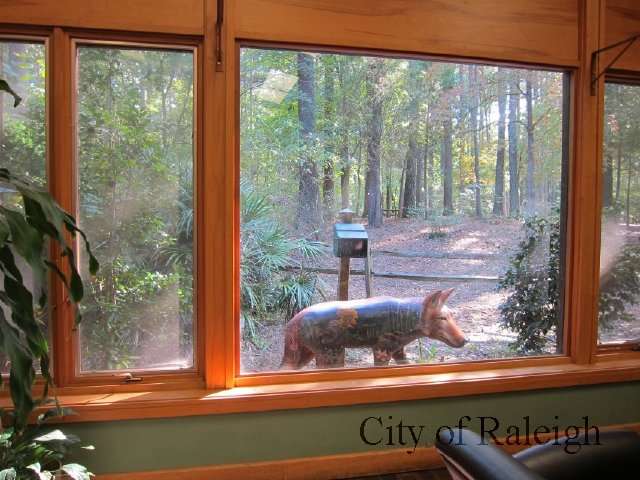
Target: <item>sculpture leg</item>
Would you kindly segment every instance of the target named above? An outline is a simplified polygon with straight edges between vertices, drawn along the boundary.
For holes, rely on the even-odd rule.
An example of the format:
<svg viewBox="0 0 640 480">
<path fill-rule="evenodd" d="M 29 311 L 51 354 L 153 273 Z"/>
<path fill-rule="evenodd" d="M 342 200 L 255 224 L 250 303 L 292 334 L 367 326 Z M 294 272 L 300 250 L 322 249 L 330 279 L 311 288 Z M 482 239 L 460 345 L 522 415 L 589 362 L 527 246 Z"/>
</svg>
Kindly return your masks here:
<svg viewBox="0 0 640 480">
<path fill-rule="evenodd" d="M 394 360 L 397 364 L 408 364 L 409 362 L 406 357 L 406 355 L 403 347 L 400 348 L 400 349 L 394 352 L 392 356 Z"/>
<path fill-rule="evenodd" d="M 320 352 L 316 352 L 315 356 L 316 358 L 316 368 L 339 368 L 344 367 L 345 353 L 344 347 L 341 349 L 326 349 Z"/>
<path fill-rule="evenodd" d="M 299 360 L 298 368 L 301 368 L 305 366 L 313 359 L 315 355 L 313 351 L 307 347 L 303 347 L 300 357 L 300 362 Z"/>
<path fill-rule="evenodd" d="M 385 349 L 382 349 L 374 347 L 373 349 L 374 363 L 375 366 L 387 366 L 391 359 L 391 355 L 389 351 Z"/>
</svg>

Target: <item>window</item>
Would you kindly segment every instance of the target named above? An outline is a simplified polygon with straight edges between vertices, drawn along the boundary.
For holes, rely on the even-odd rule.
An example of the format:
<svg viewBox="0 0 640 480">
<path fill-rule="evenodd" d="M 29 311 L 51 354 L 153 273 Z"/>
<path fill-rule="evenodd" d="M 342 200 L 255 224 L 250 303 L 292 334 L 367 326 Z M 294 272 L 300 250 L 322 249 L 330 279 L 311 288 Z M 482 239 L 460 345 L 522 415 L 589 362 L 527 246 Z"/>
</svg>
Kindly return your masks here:
<svg viewBox="0 0 640 480">
<path fill-rule="evenodd" d="M 5 79 L 21 98 L 21 102 L 16 108 L 13 98 L 5 94 L 0 97 L 0 167 L 7 168 L 13 172 L 19 172 L 40 186 L 45 187 L 47 183 L 47 165 L 45 111 L 45 76 L 46 72 L 45 59 L 45 46 L 41 43 L 37 43 L 9 40 L 0 40 L 0 77 Z M 0 185 L 0 205 L 12 208 L 21 208 L 19 197 L 16 192 Z M 30 268 L 23 264 L 18 264 L 26 280 L 25 284 L 31 287 L 36 295 L 46 289 L 48 285 L 37 285 L 31 274 Z M 48 323 L 48 312 L 42 311 L 39 319 Z M 0 371 L 8 373 L 8 368 L 3 359 Z M 0 271 L 0 282 L 4 275 Z"/>
<path fill-rule="evenodd" d="M 291 368 L 344 367 L 455 362 L 562 353 L 562 298 L 561 224 L 564 220 L 563 72 L 358 55 L 244 47 L 240 50 L 240 130 L 241 372 L 251 373 Z M 362 258 L 352 258 L 348 298 L 361 301 L 342 305 L 326 303 L 337 299 L 340 262 L 335 253 L 333 227 L 342 208 L 355 212 L 354 223 L 365 225 L 371 256 L 372 281 L 368 287 Z M 432 298 L 432 307 L 425 307 L 425 298 L 440 290 L 443 294 Z M 390 296 L 400 300 L 362 300 L 374 296 Z M 446 302 L 450 309 L 441 308 L 450 288 L 456 289 Z M 305 315 L 294 315 L 312 305 Z M 463 336 L 470 341 L 460 349 Z"/>
<path fill-rule="evenodd" d="M 34 18 L 32 9 L 5 9 L 8 16 L 0 26 L 2 73 L 25 99 L 17 110 L 2 95 L 0 162 L 47 185 L 63 207 L 77 216 L 103 266 L 97 278 L 85 277 L 84 321 L 77 330 L 61 284 L 50 282 L 54 373 L 59 393 L 100 393 L 100 407 L 80 405 L 79 411 L 95 419 L 218 412 L 333 405 L 366 401 L 401 400 L 638 378 L 637 354 L 631 351 L 638 336 L 632 261 L 636 223 L 634 128 L 638 66 L 631 48 L 608 73 L 608 89 L 590 88 L 591 53 L 602 47 L 595 25 L 615 44 L 621 31 L 610 11 L 563 1 L 503 2 L 498 15 L 486 15 L 475 2 L 409 2 L 405 8 L 371 16 L 370 2 L 351 2 L 348 13 L 334 0 L 300 2 L 238 1 L 220 18 L 216 2 L 199 2 L 167 21 L 165 13 L 182 7 L 177 0 L 165 0 L 151 10 L 120 0 L 111 1 L 132 14 L 116 17 L 76 1 L 72 8 L 45 8 L 46 16 Z M 338 275 L 347 262 L 334 254 L 334 226 L 345 206 L 352 210 L 356 233 L 343 226 L 346 237 L 368 233 L 369 263 L 360 238 L 349 261 L 348 299 L 366 302 L 369 295 L 421 299 L 440 290 L 457 328 L 451 327 L 448 314 L 428 315 L 442 331 L 394 339 L 376 352 L 349 309 L 323 325 L 310 320 L 302 336 L 288 323 L 307 305 L 315 306 L 338 299 Z M 598 337 L 592 329 L 599 311 L 593 300 L 601 277 L 594 267 L 602 218 L 602 319 Z M 411 329 L 421 317 L 418 300 L 389 304 L 407 311 L 393 329 Z M 303 347 L 297 362 L 283 362 L 285 346 L 294 339 Z M 331 344 L 337 331 L 346 350 L 310 344 L 316 338 Z M 166 398 L 172 407 L 145 409 L 147 400 Z M 374 339 L 392 332 L 376 331 L 381 322 L 368 313 Z M 552 7 L 559 21 L 549 22 L 539 11 Z M 605 122 L 597 116 L 605 95 Z M 2 202 L 13 201 L 11 192 L 1 192 Z"/>
<path fill-rule="evenodd" d="M 77 50 L 77 131 L 78 206 L 80 226 L 90 235 L 95 253 L 101 265 L 99 274 L 87 284 L 89 294 L 84 304 L 84 320 L 80 327 L 80 372 L 141 369 L 152 370 L 181 370 L 194 368 L 195 313 L 194 308 L 194 173 L 193 108 L 194 62 L 193 52 L 80 45 Z"/>
<path fill-rule="evenodd" d="M 638 307 L 638 292 L 640 288 L 640 186 L 637 181 L 640 164 L 640 145 L 638 141 L 640 130 L 640 87 L 632 84 L 607 83 L 605 94 L 604 135 L 602 181 L 602 210 L 600 274 L 599 329 L 599 341 L 603 344 L 638 341 L 640 337 L 640 311 Z"/>
</svg>

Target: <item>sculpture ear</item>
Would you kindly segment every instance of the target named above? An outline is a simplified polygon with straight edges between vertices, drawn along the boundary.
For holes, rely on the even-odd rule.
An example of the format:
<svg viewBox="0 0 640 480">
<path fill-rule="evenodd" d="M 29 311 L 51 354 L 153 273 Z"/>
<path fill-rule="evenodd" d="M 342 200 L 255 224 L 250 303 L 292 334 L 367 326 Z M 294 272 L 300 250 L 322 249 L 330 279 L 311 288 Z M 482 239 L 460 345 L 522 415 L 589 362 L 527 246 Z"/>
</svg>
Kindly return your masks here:
<svg viewBox="0 0 640 480">
<path fill-rule="evenodd" d="M 449 288 L 451 289 L 444 290 L 441 294 L 439 298 L 439 302 L 440 306 L 443 306 L 451 294 L 453 293 L 454 289 L 455 288 Z"/>
<path fill-rule="evenodd" d="M 424 308 L 437 308 L 442 305 L 440 303 L 440 298 L 442 294 L 442 290 L 438 290 L 429 294 L 425 297 L 424 302 L 423 301 Z"/>
</svg>

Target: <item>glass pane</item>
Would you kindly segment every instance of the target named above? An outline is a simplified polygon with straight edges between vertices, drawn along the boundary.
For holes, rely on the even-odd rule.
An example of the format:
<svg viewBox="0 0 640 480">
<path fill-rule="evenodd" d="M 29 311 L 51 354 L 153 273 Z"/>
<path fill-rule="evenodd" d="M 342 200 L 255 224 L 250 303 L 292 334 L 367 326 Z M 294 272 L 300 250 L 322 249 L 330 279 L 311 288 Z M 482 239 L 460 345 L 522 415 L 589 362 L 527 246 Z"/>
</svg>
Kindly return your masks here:
<svg viewBox="0 0 640 480">
<path fill-rule="evenodd" d="M 87 284 L 88 298 L 84 303 L 85 317 L 80 329 L 80 366 L 82 371 L 145 369 L 167 370 L 191 368 L 194 364 L 194 348 L 193 177 L 194 152 L 193 139 L 193 52 L 84 47 L 77 50 L 78 78 L 78 152 L 79 224 L 88 234 L 101 267 L 98 275 Z"/>
<path fill-rule="evenodd" d="M 640 186 L 636 180 L 640 171 L 640 117 L 640 86 L 607 83 L 605 93 L 604 139 L 602 181 L 602 204 L 599 318 L 599 341 L 606 344 L 640 339 L 640 307 L 638 303 L 640 288 Z"/>
<path fill-rule="evenodd" d="M 45 115 L 45 47 L 41 44 L 7 41 L 0 41 L 0 75 L 23 100 L 18 107 L 14 107 L 13 97 L 5 93 L 0 94 L 0 167 L 7 168 L 13 173 L 24 176 L 40 186 L 46 186 L 46 138 Z M 15 191 L 7 186 L 0 184 L 0 205 L 10 208 L 22 209 L 21 200 Z M 37 284 L 30 270 L 23 262 L 19 262 L 26 286 L 30 288 L 36 299 L 47 286 Z M 4 373 L 9 372 L 5 360 L 0 358 L 0 371 Z M 47 311 L 41 311 L 40 318 L 46 325 L 47 319 Z M 0 283 L 3 276 L 0 272 Z"/>
<path fill-rule="evenodd" d="M 240 94 L 241 372 L 246 373 L 291 369 L 452 362 L 560 353 L 562 343 L 561 326 L 563 184 L 563 100 L 566 81 L 563 73 L 477 65 L 272 49 L 241 48 Z M 348 260 L 352 273 L 347 281 L 349 303 L 338 303 L 339 273 Z M 338 211 L 347 208 L 354 212 L 353 225 L 338 225 Z M 365 275 L 367 247 L 371 252 L 369 277 Z"/>
</svg>

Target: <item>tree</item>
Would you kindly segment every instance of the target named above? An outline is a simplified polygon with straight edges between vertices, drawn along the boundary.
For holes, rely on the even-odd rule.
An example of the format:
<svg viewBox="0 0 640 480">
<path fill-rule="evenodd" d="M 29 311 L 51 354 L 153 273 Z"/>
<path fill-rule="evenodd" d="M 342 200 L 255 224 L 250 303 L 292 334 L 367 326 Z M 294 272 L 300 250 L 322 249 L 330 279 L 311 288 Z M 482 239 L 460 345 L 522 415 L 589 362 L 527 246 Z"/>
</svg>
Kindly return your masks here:
<svg viewBox="0 0 640 480">
<path fill-rule="evenodd" d="M 384 64 L 384 59 L 380 58 L 369 59 L 366 81 L 366 91 L 371 103 L 371 108 L 367 128 L 367 154 L 366 198 L 368 226 L 374 228 L 380 227 L 383 222 L 381 188 L 380 146 L 383 129 L 383 93 L 382 80 Z"/>
<path fill-rule="evenodd" d="M 333 56 L 328 56 L 324 58 L 324 107 L 323 118 L 324 130 L 323 132 L 324 150 L 323 182 L 322 187 L 323 209 L 325 220 L 329 220 L 332 216 L 334 207 L 334 172 L 335 136 L 334 132 L 336 127 L 335 110 L 335 69 Z"/>
<path fill-rule="evenodd" d="M 506 80 L 506 76 L 503 68 L 499 68 L 496 80 L 498 103 L 498 133 L 495 172 L 495 184 L 494 191 L 493 214 L 499 216 L 504 215 L 505 207 L 504 202 L 505 194 L 504 176 L 505 158 L 505 144 L 506 116 L 507 91 Z"/>
<path fill-rule="evenodd" d="M 454 214 L 453 199 L 453 118 L 452 105 L 454 94 L 453 89 L 456 82 L 456 74 L 455 67 L 451 66 L 445 66 L 442 70 L 441 80 L 442 86 L 442 90 L 440 99 L 441 103 L 442 115 L 441 167 L 442 177 L 443 199 L 443 215 L 450 215 Z"/>
<path fill-rule="evenodd" d="M 479 127 L 478 117 L 479 103 L 478 65 L 468 65 L 468 81 L 470 92 L 470 107 L 469 111 L 470 115 L 470 129 L 473 140 L 474 174 L 474 194 L 475 214 L 478 218 L 482 216 L 481 194 L 480 162 Z"/>
<path fill-rule="evenodd" d="M 308 53 L 298 52 L 297 56 L 298 74 L 298 109 L 300 144 L 298 204 L 296 219 L 296 223 L 301 230 L 309 232 L 315 231 L 321 222 L 319 199 L 318 172 L 314 157 L 316 130 L 315 74 L 314 57 Z"/>
<path fill-rule="evenodd" d="M 520 211 L 518 150 L 519 135 L 518 133 L 520 89 L 519 84 L 520 80 L 517 74 L 513 73 L 509 86 L 509 121 L 508 125 L 509 155 L 509 211 L 511 216 L 518 216 Z"/>
<path fill-rule="evenodd" d="M 409 210 L 416 207 L 417 203 L 418 163 L 419 152 L 418 145 L 418 121 L 419 105 L 421 97 L 421 77 L 422 67 L 419 61 L 409 61 L 407 77 L 407 90 L 409 97 L 409 101 L 407 110 L 408 128 L 408 146 L 405 159 L 404 195 L 402 217 L 406 219 L 409 215 Z"/>
<path fill-rule="evenodd" d="M 526 197 L 525 208 L 528 214 L 532 214 L 536 209 L 536 185 L 535 180 L 536 170 L 535 147 L 535 140 L 534 133 L 535 125 L 533 119 L 533 101 L 534 89 L 532 85 L 531 72 L 529 72 L 529 76 L 526 80 L 526 114 L 527 146 L 527 161 L 526 184 Z"/>
</svg>

